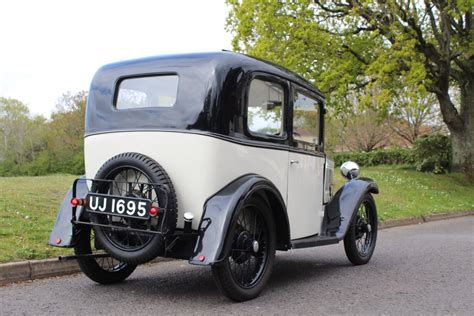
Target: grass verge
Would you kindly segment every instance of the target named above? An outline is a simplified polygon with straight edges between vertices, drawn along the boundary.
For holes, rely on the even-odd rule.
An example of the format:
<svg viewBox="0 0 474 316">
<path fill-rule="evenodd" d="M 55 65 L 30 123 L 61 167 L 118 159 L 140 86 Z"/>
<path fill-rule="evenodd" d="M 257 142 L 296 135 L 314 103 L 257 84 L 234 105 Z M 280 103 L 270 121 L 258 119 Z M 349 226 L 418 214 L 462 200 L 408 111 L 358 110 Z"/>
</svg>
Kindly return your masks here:
<svg viewBox="0 0 474 316">
<path fill-rule="evenodd" d="M 49 235 L 56 219 L 58 207 L 62 201 L 75 176 L 67 175 L 51 175 L 53 176 L 0 178 L 0 263 L 32 259 L 40 259 L 62 255 L 72 254 L 71 249 L 63 249 L 47 246 Z M 379 184 L 380 194 L 375 196 L 378 208 L 380 220 L 399 219 L 439 213 L 460 211 L 474 209 L 474 185 L 468 183 L 462 174 L 437 175 L 417 172 L 406 168 L 395 166 L 382 166 L 361 168 L 361 176 L 373 178 Z M 342 185 L 345 181 L 336 169 L 335 184 L 336 189 Z"/>
<path fill-rule="evenodd" d="M 47 246 L 49 234 L 55 222 L 59 206 L 76 176 L 68 175 L 51 175 L 53 176 L 30 177 L 0 177 L 0 262 L 6 262 L 30 259 L 40 259 L 57 256 L 61 254 L 71 254 L 71 250 L 52 247 Z"/>
<path fill-rule="evenodd" d="M 377 205 L 379 220 L 384 221 L 392 219 L 397 219 L 415 217 L 432 214 L 470 210 L 474 209 L 474 185 L 468 182 L 467 178 L 463 174 L 457 173 L 438 175 L 427 173 L 422 173 L 410 168 L 399 166 L 380 166 L 376 167 L 361 167 L 361 176 L 371 178 L 375 180 L 379 186 L 380 194 L 374 195 Z M 336 169 L 335 188 L 339 188 L 345 181 Z"/>
</svg>

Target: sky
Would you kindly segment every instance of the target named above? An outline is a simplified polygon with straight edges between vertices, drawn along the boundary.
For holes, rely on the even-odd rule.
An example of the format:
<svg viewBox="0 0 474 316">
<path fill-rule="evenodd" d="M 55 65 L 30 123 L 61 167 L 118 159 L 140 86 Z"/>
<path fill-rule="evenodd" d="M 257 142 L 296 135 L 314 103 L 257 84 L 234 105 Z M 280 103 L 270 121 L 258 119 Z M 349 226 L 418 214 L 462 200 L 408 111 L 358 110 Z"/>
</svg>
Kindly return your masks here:
<svg viewBox="0 0 474 316">
<path fill-rule="evenodd" d="M 0 96 L 17 99 L 27 104 L 33 114 L 41 114 L 47 117 L 54 110 L 59 98 L 66 92 L 76 92 L 88 89 L 95 71 L 104 64 L 129 59 L 166 54 L 213 51 L 231 48 L 231 35 L 224 30 L 228 9 L 223 0 L 181 0 L 177 1 L 155 0 L 112 1 L 106 0 L 0 0 Z"/>
</svg>

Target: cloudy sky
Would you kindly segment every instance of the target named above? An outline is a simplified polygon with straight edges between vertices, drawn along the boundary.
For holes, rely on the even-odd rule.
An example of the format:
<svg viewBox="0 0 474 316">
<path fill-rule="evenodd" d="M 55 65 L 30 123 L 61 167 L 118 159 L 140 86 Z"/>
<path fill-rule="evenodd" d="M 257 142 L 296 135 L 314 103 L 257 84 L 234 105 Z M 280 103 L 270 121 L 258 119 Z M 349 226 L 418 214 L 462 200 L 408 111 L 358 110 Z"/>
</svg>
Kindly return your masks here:
<svg viewBox="0 0 474 316">
<path fill-rule="evenodd" d="M 48 115 L 55 107 L 58 98 L 66 91 L 75 92 L 88 89 L 92 77 L 97 69 L 103 64 L 128 59 L 162 54 L 213 51 L 231 48 L 231 37 L 224 29 L 228 9 L 222 0 L 182 0 L 178 1 L 140 0 L 127 1 L 119 0 L 62 0 L 0 0 L 0 96 L 19 99 L 27 104 L 33 113 Z"/>
</svg>

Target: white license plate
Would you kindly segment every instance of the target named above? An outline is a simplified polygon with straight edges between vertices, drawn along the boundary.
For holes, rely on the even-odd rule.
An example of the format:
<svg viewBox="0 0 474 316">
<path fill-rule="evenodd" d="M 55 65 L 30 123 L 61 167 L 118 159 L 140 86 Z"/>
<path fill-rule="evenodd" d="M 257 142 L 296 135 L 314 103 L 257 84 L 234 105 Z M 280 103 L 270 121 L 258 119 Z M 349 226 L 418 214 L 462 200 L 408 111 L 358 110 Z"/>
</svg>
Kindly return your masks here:
<svg viewBox="0 0 474 316">
<path fill-rule="evenodd" d="M 111 196 L 112 195 L 90 193 L 86 198 L 87 201 L 86 206 L 87 210 L 94 213 L 127 217 L 142 218 L 149 218 L 148 212 L 151 207 L 151 200 L 131 197 Z"/>
</svg>

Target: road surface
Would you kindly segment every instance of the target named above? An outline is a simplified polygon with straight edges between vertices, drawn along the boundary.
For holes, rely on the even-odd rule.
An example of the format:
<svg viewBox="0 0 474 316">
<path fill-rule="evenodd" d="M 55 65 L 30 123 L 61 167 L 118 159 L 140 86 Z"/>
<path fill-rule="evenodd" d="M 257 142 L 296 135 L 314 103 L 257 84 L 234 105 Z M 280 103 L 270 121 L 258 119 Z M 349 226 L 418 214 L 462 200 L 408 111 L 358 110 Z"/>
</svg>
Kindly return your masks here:
<svg viewBox="0 0 474 316">
<path fill-rule="evenodd" d="M 140 266 L 130 279 L 121 284 L 109 286 L 98 285 L 80 275 L 40 280 L 0 287 L 0 315 L 24 314 L 33 315 L 111 314 L 118 315 L 151 314 L 263 314 L 297 315 L 338 314 L 378 315 L 383 314 L 402 315 L 425 314 L 474 315 L 474 216 L 390 229 L 380 231 L 374 256 L 369 264 L 362 266 L 351 266 L 345 257 L 342 244 L 337 245 L 278 253 L 273 275 L 266 289 L 259 298 L 245 303 L 234 303 L 221 296 L 213 283 L 210 269 L 188 265 L 186 261 L 172 261 L 151 265 Z"/>
</svg>

